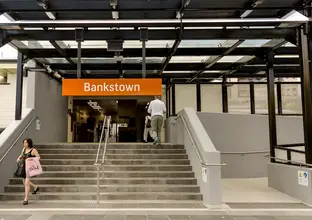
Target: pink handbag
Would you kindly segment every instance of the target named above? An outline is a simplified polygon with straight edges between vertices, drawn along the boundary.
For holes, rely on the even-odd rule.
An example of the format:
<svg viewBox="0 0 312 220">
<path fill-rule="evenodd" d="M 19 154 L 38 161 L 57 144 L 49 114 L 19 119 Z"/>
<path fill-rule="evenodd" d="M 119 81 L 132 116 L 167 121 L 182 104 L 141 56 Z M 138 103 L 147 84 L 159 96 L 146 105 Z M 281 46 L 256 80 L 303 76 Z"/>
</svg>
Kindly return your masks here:
<svg viewBox="0 0 312 220">
<path fill-rule="evenodd" d="M 29 177 L 37 176 L 41 174 L 43 174 L 42 166 L 41 165 L 38 158 L 28 158 L 26 161 L 26 176 Z"/>
</svg>

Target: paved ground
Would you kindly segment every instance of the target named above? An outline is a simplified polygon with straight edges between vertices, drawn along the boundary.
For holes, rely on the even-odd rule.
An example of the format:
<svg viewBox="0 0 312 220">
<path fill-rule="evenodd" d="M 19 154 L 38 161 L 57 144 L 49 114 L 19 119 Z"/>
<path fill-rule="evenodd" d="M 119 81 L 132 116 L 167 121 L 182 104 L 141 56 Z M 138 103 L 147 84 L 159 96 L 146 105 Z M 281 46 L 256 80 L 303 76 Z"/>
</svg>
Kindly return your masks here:
<svg viewBox="0 0 312 220">
<path fill-rule="evenodd" d="M 189 216 L 185 215 L 172 215 L 168 216 L 164 215 L 68 215 L 44 214 L 22 215 L 4 215 L 0 214 L 0 220 L 311 220 L 311 216 L 303 216 L 299 217 L 291 216 L 240 216 L 218 215 L 219 216 L 213 215 L 209 216 L 209 215 L 202 216 L 194 215 Z"/>
</svg>

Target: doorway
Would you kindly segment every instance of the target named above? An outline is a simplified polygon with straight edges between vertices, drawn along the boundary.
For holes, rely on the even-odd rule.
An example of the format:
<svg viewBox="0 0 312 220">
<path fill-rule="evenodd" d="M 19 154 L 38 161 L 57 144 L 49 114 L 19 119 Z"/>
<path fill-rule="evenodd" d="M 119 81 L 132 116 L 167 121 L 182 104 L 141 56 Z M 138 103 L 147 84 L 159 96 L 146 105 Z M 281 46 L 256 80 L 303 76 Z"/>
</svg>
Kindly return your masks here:
<svg viewBox="0 0 312 220">
<path fill-rule="evenodd" d="M 119 98 L 107 97 L 100 99 L 89 99 L 78 97 L 74 97 L 73 104 L 73 114 L 72 118 L 73 122 L 73 142 L 95 142 L 99 142 L 100 138 L 101 130 L 105 115 L 111 116 L 111 120 L 109 141 L 110 143 L 119 142 L 143 142 L 143 135 L 145 123 L 145 118 L 147 110 L 147 103 L 151 101 L 153 97 L 139 97 Z M 90 115 L 95 118 L 94 130 L 94 134 L 91 141 L 88 135 L 88 125 L 87 121 Z"/>
</svg>

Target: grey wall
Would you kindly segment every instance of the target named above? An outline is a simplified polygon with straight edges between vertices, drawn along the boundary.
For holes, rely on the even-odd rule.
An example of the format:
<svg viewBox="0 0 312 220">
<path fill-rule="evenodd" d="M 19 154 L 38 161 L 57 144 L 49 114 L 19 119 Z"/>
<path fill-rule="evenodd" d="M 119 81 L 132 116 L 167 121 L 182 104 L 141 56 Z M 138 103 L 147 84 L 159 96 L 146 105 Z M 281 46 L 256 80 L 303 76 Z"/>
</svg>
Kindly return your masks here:
<svg viewBox="0 0 312 220">
<path fill-rule="evenodd" d="M 233 114 L 211 113 L 197 113 L 200 120 L 215 146 L 221 153 L 222 162 L 228 164 L 222 168 L 222 178 L 244 178 L 267 177 L 267 164 L 270 160 L 264 157 L 269 154 L 269 135 L 268 116 L 262 115 L 243 115 Z M 286 144 L 303 142 L 303 136 L 302 117 L 281 117 L 277 117 L 277 122 L 278 144 Z"/>
<path fill-rule="evenodd" d="M 13 121 L 0 136 L 0 159 L 13 144 L 12 148 L 4 159 L 0 164 L 0 192 L 2 192 L 5 185 L 7 185 L 16 168 L 16 159 L 21 152 L 23 147 L 22 142 L 23 139 L 28 137 L 32 138 L 35 143 L 52 142 L 63 142 L 67 140 L 67 98 L 61 96 L 61 85 L 55 81 L 50 79 L 42 73 L 38 73 L 30 72 L 28 76 L 27 85 L 26 109 L 24 111 L 22 120 L 18 121 Z M 36 130 L 36 120 L 31 120 L 36 117 L 41 121 L 41 126 L 40 130 Z M 27 124 L 29 126 L 26 130 Z"/>
<path fill-rule="evenodd" d="M 284 164 L 268 163 L 268 186 L 300 200 L 307 204 L 312 205 L 312 169 L 295 166 L 283 165 Z M 298 184 L 298 171 L 308 171 L 309 186 L 303 186 Z"/>
<path fill-rule="evenodd" d="M 199 119 L 195 111 L 191 108 L 186 108 L 181 111 L 177 114 L 180 116 L 178 120 L 175 120 L 176 117 L 172 117 L 166 120 L 166 137 L 171 143 L 178 144 L 183 144 L 185 147 L 191 164 L 202 193 L 203 195 L 203 200 L 205 204 L 214 205 L 218 205 L 222 204 L 222 192 L 220 158 L 220 152 L 216 150 L 213 144 L 204 128 Z M 206 166 L 207 172 L 207 182 L 203 181 L 202 172 L 203 165 L 201 164 L 201 160 L 198 156 L 197 151 L 201 155 L 203 160 L 202 163 L 211 164 L 208 166 Z M 184 119 L 185 124 L 184 124 L 182 119 Z"/>
</svg>

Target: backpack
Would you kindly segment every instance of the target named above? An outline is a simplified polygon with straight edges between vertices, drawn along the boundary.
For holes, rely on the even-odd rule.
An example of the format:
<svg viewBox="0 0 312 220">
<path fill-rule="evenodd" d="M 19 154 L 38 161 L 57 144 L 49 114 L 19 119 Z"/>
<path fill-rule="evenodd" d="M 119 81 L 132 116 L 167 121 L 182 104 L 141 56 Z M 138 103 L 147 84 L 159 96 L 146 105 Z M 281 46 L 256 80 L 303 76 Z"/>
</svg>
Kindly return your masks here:
<svg viewBox="0 0 312 220">
<path fill-rule="evenodd" d="M 150 128 L 151 126 L 151 119 L 149 117 L 146 125 L 147 128 Z"/>
</svg>

